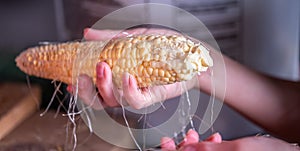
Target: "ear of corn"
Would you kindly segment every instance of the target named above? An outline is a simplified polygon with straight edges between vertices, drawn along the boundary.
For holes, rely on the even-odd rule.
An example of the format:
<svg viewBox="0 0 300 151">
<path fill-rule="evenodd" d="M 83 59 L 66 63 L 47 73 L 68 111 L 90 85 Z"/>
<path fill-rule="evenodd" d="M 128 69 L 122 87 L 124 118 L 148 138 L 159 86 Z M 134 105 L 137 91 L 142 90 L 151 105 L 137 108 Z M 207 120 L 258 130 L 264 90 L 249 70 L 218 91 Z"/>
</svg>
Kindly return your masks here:
<svg viewBox="0 0 300 151">
<path fill-rule="evenodd" d="M 97 63 L 101 61 L 105 62 L 111 67 L 113 75 L 113 82 L 119 87 L 121 87 L 121 77 L 125 71 L 131 74 L 136 78 L 139 87 L 147 87 L 153 85 L 159 85 L 172 83 L 191 79 L 195 74 L 207 70 L 213 63 L 208 51 L 202 43 L 195 43 L 182 36 L 142 35 L 114 39 L 108 42 L 95 41 L 85 42 L 71 42 L 59 44 L 53 44 L 30 48 L 20 54 L 16 59 L 17 66 L 25 73 L 39 77 L 61 81 L 70 85 L 79 74 L 86 74 L 92 77 L 95 83 L 96 77 L 95 67 Z"/>
</svg>

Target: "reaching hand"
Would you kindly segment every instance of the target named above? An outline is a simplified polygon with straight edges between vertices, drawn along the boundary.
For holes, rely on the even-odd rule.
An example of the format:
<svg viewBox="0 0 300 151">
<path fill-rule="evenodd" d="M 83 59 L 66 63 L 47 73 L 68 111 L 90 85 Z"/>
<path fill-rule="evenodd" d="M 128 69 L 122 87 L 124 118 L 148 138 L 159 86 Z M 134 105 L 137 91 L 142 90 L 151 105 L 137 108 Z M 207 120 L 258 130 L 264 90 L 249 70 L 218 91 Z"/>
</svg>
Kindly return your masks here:
<svg viewBox="0 0 300 151">
<path fill-rule="evenodd" d="M 161 138 L 161 149 L 164 151 L 173 151 L 177 149 L 181 149 L 185 148 L 190 145 L 193 145 L 199 143 L 199 137 L 198 133 L 194 130 L 190 129 L 187 133 L 186 136 L 182 142 L 180 142 L 176 147 L 174 140 L 168 137 L 165 137 Z M 220 143 L 222 142 L 222 138 L 220 134 L 218 133 L 216 133 L 207 138 L 204 142 L 216 143 Z"/>
<path fill-rule="evenodd" d="M 177 150 L 182 151 L 254 151 L 252 150 L 259 151 L 299 151 L 300 149 L 298 146 L 291 144 L 288 143 L 278 139 L 270 137 L 260 136 L 247 137 L 230 141 L 222 141 L 222 136 L 218 133 L 216 133 L 212 135 L 204 141 L 200 142 L 199 141 L 199 136 L 197 132 L 193 130 L 189 130 L 186 135 L 185 139 L 180 144 L 176 146 L 174 141 L 170 138 L 164 136 L 161 140 L 161 147 L 163 151 L 173 151 Z"/>
</svg>

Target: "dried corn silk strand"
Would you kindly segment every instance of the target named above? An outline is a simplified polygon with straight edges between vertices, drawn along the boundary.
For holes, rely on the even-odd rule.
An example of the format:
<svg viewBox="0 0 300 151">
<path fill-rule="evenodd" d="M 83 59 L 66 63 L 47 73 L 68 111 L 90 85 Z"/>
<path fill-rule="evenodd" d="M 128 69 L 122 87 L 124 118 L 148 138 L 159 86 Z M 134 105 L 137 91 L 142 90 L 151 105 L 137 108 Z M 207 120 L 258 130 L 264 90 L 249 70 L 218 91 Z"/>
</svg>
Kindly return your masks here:
<svg viewBox="0 0 300 151">
<path fill-rule="evenodd" d="M 213 132 L 215 131 L 214 128 L 213 124 L 214 120 L 214 109 L 215 103 L 216 103 L 214 98 L 210 98 L 211 106 L 211 108 L 210 113 L 211 111 L 210 121 L 211 131 Z M 211 95 L 214 96 L 216 96 L 216 89 L 212 89 L 211 91 Z M 214 76 L 214 74 L 213 70 L 210 70 L 210 75 L 213 76 Z M 214 80 L 211 80 L 212 85 L 215 85 Z"/>
<path fill-rule="evenodd" d="M 185 92 L 187 105 L 188 106 L 187 111 L 187 116 L 189 120 L 190 125 L 193 130 L 195 130 L 195 129 L 191 113 L 191 102 L 187 86 L 185 82 L 182 83 L 183 92 Z"/>
<path fill-rule="evenodd" d="M 141 148 L 133 134 L 133 133 L 129 125 L 129 123 L 126 117 L 125 110 L 125 106 L 124 108 L 123 101 L 124 101 L 122 96 L 121 98 L 120 96 L 121 103 L 120 104 L 122 109 L 122 113 L 126 126 L 131 137 L 139 151 L 142 151 L 142 148 Z"/>
</svg>

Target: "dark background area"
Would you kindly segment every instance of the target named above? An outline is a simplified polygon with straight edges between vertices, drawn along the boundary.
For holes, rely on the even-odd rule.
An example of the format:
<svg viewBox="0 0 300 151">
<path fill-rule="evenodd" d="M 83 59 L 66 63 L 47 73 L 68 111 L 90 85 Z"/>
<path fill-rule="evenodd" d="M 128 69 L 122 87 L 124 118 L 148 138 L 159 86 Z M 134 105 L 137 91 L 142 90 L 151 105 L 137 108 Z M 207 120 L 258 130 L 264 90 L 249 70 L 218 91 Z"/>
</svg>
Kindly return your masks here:
<svg viewBox="0 0 300 151">
<path fill-rule="evenodd" d="M 54 8 L 53 1 L 41 0 L 43 1 L 35 0 L 23 1 L 19 1 L 15 0 L 11 1 L 5 0 L 7 1 L 0 1 L 0 34 L 1 32 L 0 41 L 0 82 L 27 82 L 26 75 L 17 68 L 14 60 L 17 55 L 22 51 L 29 47 L 38 45 L 40 42 L 47 41 L 58 41 L 58 37 L 55 18 Z M 49 100 L 51 97 L 51 93 L 53 93 L 53 85 L 50 80 L 47 80 L 33 77 L 29 77 L 31 85 L 36 83 L 40 84 L 43 90 L 43 100 Z M 44 107 L 47 102 L 43 102 Z"/>
</svg>

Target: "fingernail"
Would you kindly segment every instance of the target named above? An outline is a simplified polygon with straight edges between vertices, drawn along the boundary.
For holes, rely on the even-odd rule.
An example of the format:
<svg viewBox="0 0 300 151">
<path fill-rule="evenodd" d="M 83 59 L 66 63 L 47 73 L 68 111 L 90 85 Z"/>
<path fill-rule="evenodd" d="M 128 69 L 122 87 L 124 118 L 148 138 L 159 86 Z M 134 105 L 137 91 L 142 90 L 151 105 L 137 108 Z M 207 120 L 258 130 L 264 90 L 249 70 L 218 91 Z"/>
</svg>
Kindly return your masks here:
<svg viewBox="0 0 300 151">
<path fill-rule="evenodd" d="M 188 146 L 184 147 L 185 148 L 181 151 L 197 151 L 197 149 L 193 146 Z"/>
<path fill-rule="evenodd" d="M 130 74 L 126 72 L 126 73 L 123 74 L 123 79 L 122 79 L 124 83 L 123 83 L 125 87 L 128 87 L 130 84 Z"/>
<path fill-rule="evenodd" d="M 73 93 L 73 85 L 68 85 L 67 88 L 66 88 L 69 93 Z"/>
<path fill-rule="evenodd" d="M 192 133 L 193 131 L 193 129 L 189 129 L 187 133 L 188 134 Z"/>
<path fill-rule="evenodd" d="M 212 135 L 220 135 L 221 136 L 219 132 L 217 132 Z"/>
<path fill-rule="evenodd" d="M 85 79 L 83 76 L 79 76 L 78 79 L 78 88 L 82 89 L 85 88 L 85 82 L 86 84 Z"/>
<path fill-rule="evenodd" d="M 168 137 L 162 137 L 161 140 L 161 145 L 162 151 L 167 150 L 175 150 L 176 148 L 176 147 L 175 143 L 173 139 Z"/>
<path fill-rule="evenodd" d="M 101 62 L 97 64 L 97 71 L 96 71 L 98 79 L 99 78 L 103 78 L 104 76 L 104 74 L 105 70 L 104 72 L 105 69 L 102 63 L 103 62 Z"/>
<path fill-rule="evenodd" d="M 211 135 L 211 136 L 206 139 L 206 141 L 217 143 L 221 143 L 222 141 L 222 135 L 221 137 L 220 133 L 217 132 Z"/>
<path fill-rule="evenodd" d="M 187 133 L 188 136 L 194 138 L 196 140 L 200 139 L 199 138 L 199 134 L 194 130 L 193 129 L 189 129 Z"/>
<path fill-rule="evenodd" d="M 86 28 L 83 30 L 83 34 L 86 35 L 88 32 L 90 28 Z"/>
</svg>

